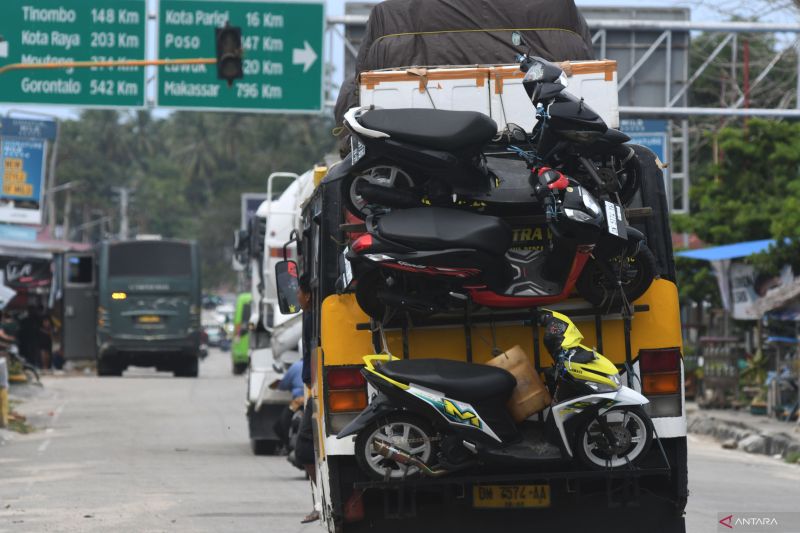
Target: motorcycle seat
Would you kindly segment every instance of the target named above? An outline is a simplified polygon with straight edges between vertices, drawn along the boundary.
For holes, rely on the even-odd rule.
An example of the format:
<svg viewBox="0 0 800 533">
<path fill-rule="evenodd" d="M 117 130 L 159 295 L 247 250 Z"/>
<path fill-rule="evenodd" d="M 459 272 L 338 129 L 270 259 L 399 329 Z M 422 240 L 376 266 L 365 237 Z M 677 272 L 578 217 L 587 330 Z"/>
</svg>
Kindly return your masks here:
<svg viewBox="0 0 800 533">
<path fill-rule="evenodd" d="M 509 225 L 500 218 L 453 209 L 434 207 L 421 207 L 394 211 L 379 218 L 376 223 L 378 236 L 422 251 L 459 248 L 469 248 L 483 251 L 493 255 L 503 255 L 511 245 L 513 233 Z"/>
<path fill-rule="evenodd" d="M 361 116 L 359 121 L 364 127 L 386 133 L 393 139 L 439 150 L 457 152 L 466 149 L 478 149 L 492 139 L 497 133 L 497 124 L 488 116 L 478 112 L 410 108 L 412 109 L 379 109 L 368 111 Z"/>
<path fill-rule="evenodd" d="M 405 384 L 415 384 L 441 392 L 453 399 L 467 402 L 478 401 L 497 396 L 505 402 L 516 385 L 516 378 L 504 369 L 483 365 L 443 359 L 408 359 L 406 360 L 394 360 L 381 365 L 379 371 L 388 377 Z"/>
</svg>

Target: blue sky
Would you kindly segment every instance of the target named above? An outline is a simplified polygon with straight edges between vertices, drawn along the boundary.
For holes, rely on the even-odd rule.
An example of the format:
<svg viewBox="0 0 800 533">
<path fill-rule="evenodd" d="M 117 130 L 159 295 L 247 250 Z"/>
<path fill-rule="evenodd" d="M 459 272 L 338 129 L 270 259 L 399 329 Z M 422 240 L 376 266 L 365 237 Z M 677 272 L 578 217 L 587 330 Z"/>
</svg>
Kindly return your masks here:
<svg viewBox="0 0 800 533">
<path fill-rule="evenodd" d="M 783 10 L 770 12 L 765 6 L 769 0 L 613 0 L 577 0 L 578 6 L 599 6 L 664 7 L 687 7 L 691 9 L 693 21 L 728 20 L 732 14 L 746 17 L 759 16 L 763 21 L 783 22 L 797 18 L 795 13 Z M 0 113 L 5 115 L 11 109 L 50 113 L 65 118 L 77 117 L 77 109 L 49 106 L 29 107 L 14 105 L 12 106 L 0 106 Z M 333 82 L 338 84 L 341 80 L 343 49 L 342 41 L 336 37 L 331 52 L 326 51 L 325 58 L 331 53 L 337 70 Z M 344 13 L 345 0 L 330 0 L 325 3 L 327 15 L 339 15 Z M 149 13 L 157 13 L 157 0 L 147 0 Z M 155 21 L 150 21 L 149 32 L 152 37 L 155 33 Z M 164 115 L 167 111 L 157 111 L 157 115 Z M 154 49 L 154 43 L 149 41 L 148 46 Z"/>
</svg>

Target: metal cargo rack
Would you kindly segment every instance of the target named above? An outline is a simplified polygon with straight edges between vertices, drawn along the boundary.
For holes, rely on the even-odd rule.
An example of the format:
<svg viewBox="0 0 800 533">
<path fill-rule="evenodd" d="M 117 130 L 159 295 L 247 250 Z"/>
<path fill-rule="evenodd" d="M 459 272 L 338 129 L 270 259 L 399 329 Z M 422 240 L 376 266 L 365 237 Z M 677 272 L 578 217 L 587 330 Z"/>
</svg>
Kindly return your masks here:
<svg viewBox="0 0 800 533">
<path fill-rule="evenodd" d="M 398 481 L 366 481 L 353 483 L 354 489 L 362 491 L 382 490 L 385 515 L 388 519 L 416 516 L 416 493 L 418 489 L 437 488 L 444 490 L 448 487 L 458 489 L 462 497 L 466 497 L 468 487 L 483 484 L 516 484 L 540 481 L 545 482 L 560 481 L 565 484 L 567 492 L 579 500 L 584 495 L 597 493 L 597 489 L 586 493 L 585 482 L 604 481 L 608 506 L 637 505 L 642 494 L 639 479 L 656 476 L 670 478 L 672 474 L 671 465 L 659 437 L 655 433 L 654 438 L 664 465 L 659 467 L 638 468 L 631 464 L 628 468 L 588 471 L 582 470 L 540 471 L 528 473 L 455 475 L 438 478 L 421 477 Z M 357 330 L 372 332 L 374 348 L 379 351 L 383 349 L 384 341 L 382 331 L 402 331 L 403 359 L 409 359 L 409 333 L 412 328 L 451 328 L 462 325 L 466 341 L 466 361 L 472 362 L 472 327 L 476 325 L 518 324 L 531 329 L 534 349 L 534 365 L 537 371 L 541 371 L 538 318 L 538 308 L 519 310 L 471 313 L 466 306 L 463 314 L 453 314 L 426 319 L 414 325 L 407 316 L 396 316 L 383 326 L 373 322 L 356 324 Z M 626 357 L 624 367 L 629 387 L 633 386 L 631 331 L 632 313 L 649 311 L 649 305 L 636 305 L 629 309 L 620 308 L 603 310 L 591 307 L 569 307 L 568 302 L 553 307 L 572 317 L 594 317 L 598 351 L 603 351 L 603 319 L 623 319 Z"/>
<path fill-rule="evenodd" d="M 407 315 L 395 316 L 385 324 L 377 324 L 373 321 L 357 324 L 356 329 L 360 331 L 371 331 L 374 348 L 379 352 L 384 349 L 384 340 L 381 331 L 402 331 L 402 355 L 404 360 L 410 358 L 409 333 L 412 328 L 426 329 L 431 328 L 451 328 L 463 325 L 466 348 L 466 362 L 473 362 L 472 327 L 478 325 L 504 325 L 517 324 L 531 329 L 534 354 L 533 364 L 537 372 L 542 372 L 538 320 L 539 308 L 535 307 L 521 310 L 501 311 L 492 310 L 473 313 L 466 305 L 463 314 L 452 314 L 428 318 L 415 325 Z M 594 307 L 584 307 L 568 308 L 556 304 L 552 309 L 562 311 L 572 317 L 593 317 L 595 327 L 598 351 L 603 353 L 603 319 L 616 318 L 623 320 L 625 355 L 625 363 L 623 369 L 627 377 L 628 386 L 633 387 L 631 332 L 633 314 L 637 312 L 646 312 L 650 309 L 649 305 L 634 305 L 629 309 L 619 308 L 602 310 Z"/>
</svg>

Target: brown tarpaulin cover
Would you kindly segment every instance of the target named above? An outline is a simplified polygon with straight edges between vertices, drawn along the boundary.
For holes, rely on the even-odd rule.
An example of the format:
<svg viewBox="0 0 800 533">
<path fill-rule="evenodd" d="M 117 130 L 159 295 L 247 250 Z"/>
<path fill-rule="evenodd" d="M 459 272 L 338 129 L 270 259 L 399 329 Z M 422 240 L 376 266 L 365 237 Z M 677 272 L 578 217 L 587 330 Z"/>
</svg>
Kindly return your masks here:
<svg viewBox="0 0 800 533">
<path fill-rule="evenodd" d="M 371 12 L 356 63 L 356 73 L 345 72 L 345 82 L 340 91 L 335 110 L 336 124 L 341 124 L 344 113 L 359 103 L 357 78 L 361 72 L 378 69 L 401 67 L 512 63 L 521 49 L 513 46 L 510 34 L 518 30 L 532 49 L 532 54 L 554 61 L 593 59 L 591 39 L 585 20 L 578 11 L 573 0 L 388 0 L 375 5 Z"/>
</svg>

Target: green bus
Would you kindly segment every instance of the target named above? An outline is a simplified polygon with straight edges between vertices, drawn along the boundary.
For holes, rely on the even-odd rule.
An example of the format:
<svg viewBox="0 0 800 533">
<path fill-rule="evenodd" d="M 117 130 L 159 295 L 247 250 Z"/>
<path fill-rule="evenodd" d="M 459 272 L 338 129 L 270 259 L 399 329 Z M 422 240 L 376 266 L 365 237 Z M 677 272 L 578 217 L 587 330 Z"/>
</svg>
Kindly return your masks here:
<svg viewBox="0 0 800 533">
<path fill-rule="evenodd" d="M 198 375 L 201 329 L 200 317 L 201 303 L 200 267 L 197 246 L 194 241 L 149 238 L 145 239 L 101 243 L 97 254 L 98 282 L 97 374 L 103 376 L 119 376 L 129 366 L 152 366 L 161 371 L 172 371 L 175 376 L 194 377 Z"/>
</svg>

